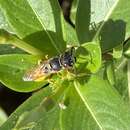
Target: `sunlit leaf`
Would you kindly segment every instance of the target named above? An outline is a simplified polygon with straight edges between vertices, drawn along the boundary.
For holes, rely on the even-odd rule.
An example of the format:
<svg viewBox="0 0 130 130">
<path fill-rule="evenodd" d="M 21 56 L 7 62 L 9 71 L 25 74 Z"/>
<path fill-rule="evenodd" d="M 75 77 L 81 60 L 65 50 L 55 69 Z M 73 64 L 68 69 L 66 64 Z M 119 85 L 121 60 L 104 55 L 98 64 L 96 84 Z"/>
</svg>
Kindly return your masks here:
<svg viewBox="0 0 130 130">
<path fill-rule="evenodd" d="M 84 103 L 86 107 L 86 110 L 87 108 L 98 125 L 100 129 L 104 129 L 108 130 L 111 129 L 113 130 L 118 129 L 122 130 L 121 129 L 129 130 L 130 128 L 130 114 L 129 105 L 128 105 L 122 100 L 120 96 L 114 88 L 108 84 L 108 82 L 101 79 L 95 76 L 91 77 L 87 81 L 85 80 L 83 81 L 82 79 L 80 82 L 76 81 L 75 83 L 75 87 L 79 95 Z"/>
<path fill-rule="evenodd" d="M 7 114 L 2 110 L 4 109 L 0 108 L 0 127 L 7 119 Z"/>
<path fill-rule="evenodd" d="M 50 51 L 54 54 L 59 53 L 65 48 L 65 45 L 63 41 L 62 32 L 62 28 L 59 24 L 61 21 L 59 15 L 60 17 L 60 12 L 58 4 L 56 1 L 35 1 L 35 3 L 32 2 L 34 1 L 28 0 L 29 1 L 25 0 L 20 1 L 18 0 L 5 0 L 1 0 L 0 2 L 0 6 L 4 15 L 6 19 L 8 19 L 9 24 L 13 30 L 15 30 L 16 35 L 20 37 L 20 38 L 24 38 L 25 41 L 35 47 L 42 50 L 47 52 L 45 49 L 46 46 L 49 46 L 49 51 Z M 43 16 L 47 16 L 46 18 Z M 59 19 L 57 18 L 55 17 L 59 17 Z M 45 6 L 46 8 L 43 7 Z M 54 9 L 53 7 L 54 5 Z"/>
<path fill-rule="evenodd" d="M 78 3 L 77 11 L 76 16 L 76 30 L 78 39 L 80 43 L 81 44 L 86 42 L 90 40 L 89 32 L 90 18 L 90 0 L 79 0 Z"/>
<path fill-rule="evenodd" d="M 7 122 L 4 123 L 0 129 L 0 130 L 5 129 L 3 130 L 14 129 L 27 129 L 40 130 L 40 129 L 44 130 L 57 128 L 59 123 L 58 121 L 59 117 L 59 113 L 58 115 L 60 109 L 59 108 L 58 102 L 60 98 L 61 97 L 64 90 L 64 88 L 59 89 L 55 94 L 51 95 L 52 93 L 51 89 L 48 87 L 46 88 L 41 90 L 32 96 L 21 106 L 11 115 L 7 121 Z"/>
<path fill-rule="evenodd" d="M 84 103 L 76 91 L 73 84 L 72 83 L 69 87 L 67 92 L 65 93 L 63 102 L 60 102 L 67 107 L 61 109 L 61 125 L 64 129 L 65 130 L 81 130 L 79 129 L 88 130 L 99 130 L 99 129 L 98 125 L 97 125 L 89 111 L 87 110 L 85 105 Z"/>
<path fill-rule="evenodd" d="M 100 45 L 99 47 L 98 43 L 94 42 L 91 42 L 83 44 L 80 48 L 77 49 L 76 54 L 77 52 L 77 57 L 76 66 L 79 66 L 77 67 L 77 71 L 78 73 L 82 73 L 89 72 L 94 73 L 100 68 L 101 64 L 101 54 Z"/>
<path fill-rule="evenodd" d="M 23 81 L 23 77 L 26 72 L 27 72 L 27 70 L 32 68 L 32 70 L 34 66 L 38 64 L 37 63 L 39 58 L 37 57 L 25 55 L 15 54 L 13 55 L 1 55 L 0 58 L 0 81 L 5 85 L 11 89 L 15 90 L 16 91 L 27 92 L 35 90 L 45 85 L 46 83 L 46 81 L 37 82 L 31 81 L 32 82 Z"/>
</svg>

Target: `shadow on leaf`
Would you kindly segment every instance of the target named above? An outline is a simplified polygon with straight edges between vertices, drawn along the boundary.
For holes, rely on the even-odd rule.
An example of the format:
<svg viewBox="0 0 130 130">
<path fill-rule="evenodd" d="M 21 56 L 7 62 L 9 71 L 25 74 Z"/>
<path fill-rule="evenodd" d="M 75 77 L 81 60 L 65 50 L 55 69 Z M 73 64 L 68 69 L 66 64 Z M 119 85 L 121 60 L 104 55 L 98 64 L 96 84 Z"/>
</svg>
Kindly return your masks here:
<svg viewBox="0 0 130 130">
<path fill-rule="evenodd" d="M 45 55 L 53 56 L 58 54 L 64 50 L 65 50 L 65 46 L 66 46 L 65 42 L 60 38 L 59 38 L 57 34 L 53 32 L 48 32 L 50 33 L 52 37 L 51 36 L 51 41 L 50 39 L 45 31 L 40 31 L 35 33 L 34 33 L 30 35 L 29 35 L 23 39 L 23 40 L 36 48 L 40 49 Z M 54 40 L 57 39 L 57 41 Z"/>
<path fill-rule="evenodd" d="M 125 39 L 126 23 L 122 20 L 117 20 L 115 21 L 111 19 L 107 21 L 104 25 L 101 31 L 99 36 L 100 36 L 101 47 L 103 51 L 105 51 L 113 48 L 117 46 L 122 43 L 123 43 L 124 39 Z"/>
</svg>

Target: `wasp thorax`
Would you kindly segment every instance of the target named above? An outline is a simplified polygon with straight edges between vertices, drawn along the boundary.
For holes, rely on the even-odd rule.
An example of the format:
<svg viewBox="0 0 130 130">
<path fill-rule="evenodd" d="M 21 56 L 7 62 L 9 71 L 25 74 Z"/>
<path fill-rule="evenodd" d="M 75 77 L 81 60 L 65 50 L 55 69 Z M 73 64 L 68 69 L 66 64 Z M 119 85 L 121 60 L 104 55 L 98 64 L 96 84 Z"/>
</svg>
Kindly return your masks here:
<svg viewBox="0 0 130 130">
<path fill-rule="evenodd" d="M 49 63 L 51 67 L 51 70 L 54 71 L 60 71 L 62 67 L 59 60 L 59 57 L 55 57 L 55 58 L 50 59 Z"/>
</svg>

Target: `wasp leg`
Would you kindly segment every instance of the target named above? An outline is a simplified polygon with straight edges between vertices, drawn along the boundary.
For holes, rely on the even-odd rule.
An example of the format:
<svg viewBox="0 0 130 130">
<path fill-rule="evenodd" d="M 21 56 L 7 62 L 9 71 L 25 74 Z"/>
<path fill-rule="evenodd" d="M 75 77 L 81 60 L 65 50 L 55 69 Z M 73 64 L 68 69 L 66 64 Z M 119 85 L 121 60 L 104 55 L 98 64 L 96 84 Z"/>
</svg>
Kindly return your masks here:
<svg viewBox="0 0 130 130">
<path fill-rule="evenodd" d="M 55 84 L 55 80 L 52 79 L 48 79 L 48 82 L 51 84 Z"/>
<path fill-rule="evenodd" d="M 58 72 L 60 73 L 57 73 L 57 76 L 61 78 L 63 81 L 64 79 L 64 75 L 63 77 L 62 73 Z"/>
<path fill-rule="evenodd" d="M 45 59 L 48 60 L 49 58 L 49 56 L 47 55 L 45 55 Z"/>
<path fill-rule="evenodd" d="M 62 73 L 62 80 L 72 80 L 73 79 L 75 74 L 73 73 L 72 72 L 72 68 L 71 70 L 69 69 L 64 69 L 64 73 Z"/>
<path fill-rule="evenodd" d="M 51 74 L 47 79 L 48 83 L 53 83 L 53 79 L 52 78 L 53 74 Z"/>
<path fill-rule="evenodd" d="M 38 65 L 41 65 L 43 61 L 41 58 L 39 61 L 38 59 Z"/>
<path fill-rule="evenodd" d="M 92 75 L 92 74 L 81 73 L 76 75 L 75 74 L 75 78 L 77 78 L 88 77 Z"/>
<path fill-rule="evenodd" d="M 50 87 L 51 87 L 53 92 L 57 90 L 57 88 L 58 88 L 62 87 L 58 84 L 60 83 L 57 83 L 57 81 L 53 79 L 48 79 L 48 81 L 50 85 Z"/>
</svg>

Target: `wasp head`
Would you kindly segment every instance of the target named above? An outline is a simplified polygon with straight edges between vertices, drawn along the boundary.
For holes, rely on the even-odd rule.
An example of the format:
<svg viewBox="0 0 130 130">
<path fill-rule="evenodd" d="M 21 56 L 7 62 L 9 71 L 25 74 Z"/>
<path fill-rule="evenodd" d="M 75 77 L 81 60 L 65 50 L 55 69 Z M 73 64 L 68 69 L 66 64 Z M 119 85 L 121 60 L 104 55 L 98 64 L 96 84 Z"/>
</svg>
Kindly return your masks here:
<svg viewBox="0 0 130 130">
<path fill-rule="evenodd" d="M 65 52 L 65 53 L 60 56 L 60 62 L 64 68 L 69 69 L 71 69 L 76 61 L 75 53 L 75 49 L 76 48 L 72 47 L 66 51 Z"/>
</svg>

